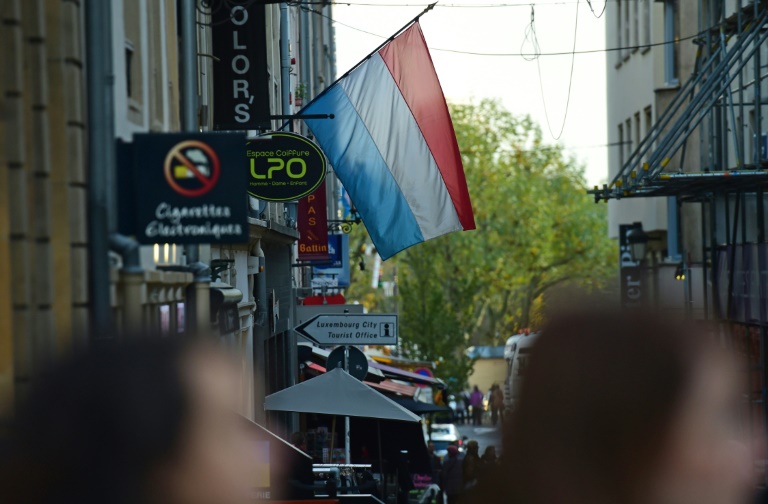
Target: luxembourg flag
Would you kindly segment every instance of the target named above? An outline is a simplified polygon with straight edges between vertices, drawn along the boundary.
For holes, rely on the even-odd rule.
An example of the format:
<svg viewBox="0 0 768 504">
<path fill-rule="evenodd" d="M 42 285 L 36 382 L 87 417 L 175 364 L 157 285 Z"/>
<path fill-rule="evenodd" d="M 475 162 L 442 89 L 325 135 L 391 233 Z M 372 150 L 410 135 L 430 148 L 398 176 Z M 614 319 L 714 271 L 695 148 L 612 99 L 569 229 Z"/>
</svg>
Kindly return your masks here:
<svg viewBox="0 0 768 504">
<path fill-rule="evenodd" d="M 411 246 L 450 232 L 475 229 L 474 218 L 462 163 L 450 115 L 419 22 L 413 24 L 322 93 L 302 110 L 301 114 L 334 114 L 334 119 L 305 119 L 355 205 L 382 259 L 386 259 Z"/>
</svg>

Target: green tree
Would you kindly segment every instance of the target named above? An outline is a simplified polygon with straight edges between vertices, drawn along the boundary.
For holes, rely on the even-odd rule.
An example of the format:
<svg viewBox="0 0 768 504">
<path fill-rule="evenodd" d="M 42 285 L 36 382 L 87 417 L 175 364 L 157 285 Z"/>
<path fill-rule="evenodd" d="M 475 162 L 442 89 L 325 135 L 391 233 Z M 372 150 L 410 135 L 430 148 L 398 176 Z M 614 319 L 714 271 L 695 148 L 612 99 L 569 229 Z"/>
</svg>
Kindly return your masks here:
<svg viewBox="0 0 768 504">
<path fill-rule="evenodd" d="M 574 286 L 586 291 L 604 288 L 613 276 L 616 248 L 607 235 L 606 205 L 596 205 L 586 196 L 583 169 L 573 158 L 566 157 L 560 146 L 544 145 L 541 130 L 529 117 L 514 116 L 493 99 L 476 103 L 451 105 L 451 113 L 462 157 L 478 229 L 470 232 L 453 233 L 410 248 L 389 261 L 387 267 L 397 267 L 401 346 L 407 357 L 439 362 L 436 375 L 453 381 L 457 387 L 465 386 L 472 364 L 465 355 L 466 348 L 473 344 L 502 344 L 510 334 L 520 329 L 540 325 L 544 318 L 548 294 L 557 287 Z M 370 278 L 367 287 L 352 287 L 349 291 L 367 295 L 373 306 L 380 304 L 380 292 L 370 287 Z M 357 236 L 359 245 L 367 238 Z"/>
</svg>

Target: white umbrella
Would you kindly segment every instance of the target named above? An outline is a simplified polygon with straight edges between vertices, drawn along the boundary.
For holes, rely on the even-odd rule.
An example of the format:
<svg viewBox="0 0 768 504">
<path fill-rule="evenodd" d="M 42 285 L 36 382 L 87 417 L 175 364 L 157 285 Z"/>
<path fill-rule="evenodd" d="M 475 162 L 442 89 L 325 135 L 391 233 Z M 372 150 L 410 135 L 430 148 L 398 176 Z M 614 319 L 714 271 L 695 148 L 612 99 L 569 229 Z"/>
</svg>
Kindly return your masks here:
<svg viewBox="0 0 768 504">
<path fill-rule="evenodd" d="M 271 410 L 360 417 L 411 422 L 420 422 L 420 417 L 353 377 L 341 368 L 336 368 L 324 374 L 265 397 L 265 410 Z"/>
</svg>

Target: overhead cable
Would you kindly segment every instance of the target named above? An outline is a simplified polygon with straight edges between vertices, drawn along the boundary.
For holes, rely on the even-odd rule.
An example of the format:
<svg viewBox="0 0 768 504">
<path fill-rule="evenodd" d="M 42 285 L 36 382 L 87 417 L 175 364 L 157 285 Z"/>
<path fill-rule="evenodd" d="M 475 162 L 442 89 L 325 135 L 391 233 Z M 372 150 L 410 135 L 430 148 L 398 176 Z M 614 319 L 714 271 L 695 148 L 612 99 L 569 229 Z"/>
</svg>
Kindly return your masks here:
<svg viewBox="0 0 768 504">
<path fill-rule="evenodd" d="M 664 46 L 698 38 L 706 33 L 709 30 L 702 30 L 701 32 L 674 40 L 640 45 L 615 47 L 599 49 L 573 51 L 553 52 L 527 53 L 520 52 L 514 53 L 509 52 L 503 53 L 494 53 L 471 51 L 447 48 L 434 47 L 430 46 L 429 49 L 435 51 L 475 56 L 498 57 L 520 57 L 535 58 L 541 56 L 559 56 L 577 54 L 590 54 L 619 51 L 631 51 L 660 46 Z M 337 20 L 314 9 L 301 5 L 300 8 L 330 20 L 335 24 L 363 33 L 380 38 L 385 39 L 390 37 L 362 29 Z M 530 8 L 531 4 L 529 3 L 524 5 Z"/>
</svg>

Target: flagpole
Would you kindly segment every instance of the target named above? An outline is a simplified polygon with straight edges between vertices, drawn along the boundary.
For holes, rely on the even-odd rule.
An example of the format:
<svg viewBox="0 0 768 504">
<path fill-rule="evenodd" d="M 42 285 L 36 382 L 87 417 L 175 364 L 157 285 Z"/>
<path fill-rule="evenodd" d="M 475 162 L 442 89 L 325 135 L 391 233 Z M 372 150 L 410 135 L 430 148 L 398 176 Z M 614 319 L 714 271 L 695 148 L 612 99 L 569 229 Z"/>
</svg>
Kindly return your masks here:
<svg viewBox="0 0 768 504">
<path fill-rule="evenodd" d="M 381 49 L 393 40 L 421 17 L 434 8 L 434 6 L 439 2 L 435 1 L 427 6 L 424 10 L 413 18 L 377 47 L 341 76 L 335 80 L 309 102 L 299 111 L 298 115 L 301 115 L 301 110 L 306 108 L 325 94 L 335 85 L 341 80 L 346 77 L 353 71 L 368 60 Z"/>
</svg>

